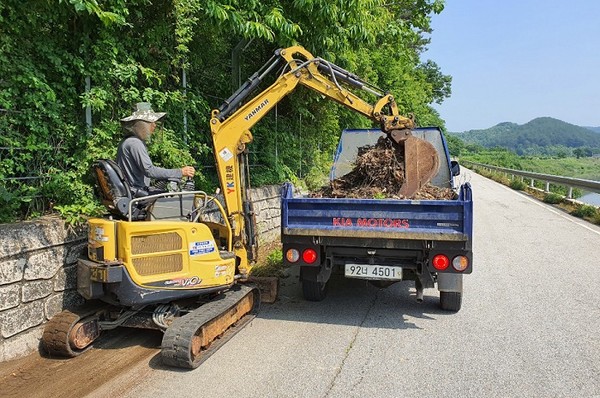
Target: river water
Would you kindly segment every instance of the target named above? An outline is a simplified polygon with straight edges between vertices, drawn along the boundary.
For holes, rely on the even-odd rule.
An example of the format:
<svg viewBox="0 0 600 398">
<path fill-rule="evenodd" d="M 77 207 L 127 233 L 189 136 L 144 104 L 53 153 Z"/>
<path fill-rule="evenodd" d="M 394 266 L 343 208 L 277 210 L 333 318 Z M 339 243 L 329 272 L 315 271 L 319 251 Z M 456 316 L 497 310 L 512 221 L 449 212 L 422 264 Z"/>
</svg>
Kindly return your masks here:
<svg viewBox="0 0 600 398">
<path fill-rule="evenodd" d="M 591 205 L 600 206 L 600 194 L 592 192 L 586 192 L 584 191 L 582 196 L 578 198 L 577 199 L 577 200 Z"/>
</svg>

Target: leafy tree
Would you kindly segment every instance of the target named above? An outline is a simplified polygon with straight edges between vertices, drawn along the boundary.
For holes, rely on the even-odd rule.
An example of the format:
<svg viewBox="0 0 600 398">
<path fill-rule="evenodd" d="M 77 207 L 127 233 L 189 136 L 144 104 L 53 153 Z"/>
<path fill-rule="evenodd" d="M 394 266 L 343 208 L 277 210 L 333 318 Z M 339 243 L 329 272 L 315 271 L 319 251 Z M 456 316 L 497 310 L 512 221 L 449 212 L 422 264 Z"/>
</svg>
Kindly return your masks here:
<svg viewBox="0 0 600 398">
<path fill-rule="evenodd" d="M 149 147 L 156 164 L 176 168 L 193 159 L 201 170 L 197 181 L 207 190 L 215 182 L 208 121 L 211 109 L 218 107 L 238 85 L 233 80 L 232 52 L 243 39 L 246 45 L 238 48 L 240 76 L 250 76 L 280 47 L 300 43 L 316 55 L 328 59 L 395 94 L 402 113 L 413 113 L 419 125 L 444 125 L 431 104 L 449 97 L 451 81 L 432 60 L 420 61 L 427 44 L 431 14 L 443 11 L 443 0 L 362 0 L 344 1 L 314 0 L 130 0 L 68 0 L 27 2 L 4 0 L 0 5 L 0 140 L 0 166 L 0 221 L 8 221 L 16 212 L 24 216 L 49 210 L 53 206 L 71 219 L 100 209 L 94 197 L 89 168 L 94 159 L 114 157 L 117 144 L 122 136 L 118 119 L 129 113 L 134 102 L 147 101 L 169 113 L 162 133 L 156 134 Z M 255 145 L 250 146 L 254 184 L 274 183 L 306 176 L 314 180 L 328 168 L 341 128 L 371 126 L 369 121 L 307 90 L 300 89 L 277 105 L 277 112 L 268 116 L 254 129 Z M 86 109 L 91 111 L 91 127 L 86 123 Z M 15 180 L 15 178 L 42 177 L 34 180 Z"/>
<path fill-rule="evenodd" d="M 451 135 L 446 134 L 445 137 L 449 150 L 451 156 L 456 157 L 460 156 L 466 150 L 464 141 L 463 141 L 456 137 Z"/>
</svg>

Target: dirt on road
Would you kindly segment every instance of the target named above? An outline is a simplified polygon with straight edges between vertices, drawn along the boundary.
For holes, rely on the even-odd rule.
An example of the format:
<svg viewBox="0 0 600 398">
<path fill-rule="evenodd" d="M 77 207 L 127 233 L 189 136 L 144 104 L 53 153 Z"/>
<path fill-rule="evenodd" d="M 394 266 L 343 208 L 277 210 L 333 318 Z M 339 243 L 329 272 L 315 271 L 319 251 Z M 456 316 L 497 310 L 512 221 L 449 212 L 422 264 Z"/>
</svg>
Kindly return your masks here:
<svg viewBox="0 0 600 398">
<path fill-rule="evenodd" d="M 125 392 L 132 386 L 142 382 L 145 374 L 155 368 L 163 368 L 159 356 L 162 333 L 150 330 L 126 329 L 119 329 L 106 333 L 90 350 L 75 358 L 51 358 L 35 353 L 21 359 L 0 363 L 0 397 L 63 397 L 61 398 L 91 396 L 121 396 L 120 391 Z"/>
</svg>

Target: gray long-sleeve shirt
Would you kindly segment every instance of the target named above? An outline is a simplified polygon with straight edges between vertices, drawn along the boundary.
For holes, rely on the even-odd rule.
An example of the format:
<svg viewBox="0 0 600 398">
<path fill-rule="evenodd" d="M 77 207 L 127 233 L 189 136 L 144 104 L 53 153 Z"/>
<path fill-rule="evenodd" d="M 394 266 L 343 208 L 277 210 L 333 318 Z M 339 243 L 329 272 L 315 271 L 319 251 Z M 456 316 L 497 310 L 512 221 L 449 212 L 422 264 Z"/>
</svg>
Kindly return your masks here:
<svg viewBox="0 0 600 398">
<path fill-rule="evenodd" d="M 167 169 L 154 166 L 150 158 L 145 144 L 142 140 L 135 136 L 129 136 L 122 141 L 119 145 L 117 153 L 117 162 L 125 175 L 132 188 L 139 188 L 148 187 L 150 183 L 150 178 L 161 180 L 166 180 L 170 178 L 182 178 L 182 173 L 180 169 Z"/>
</svg>

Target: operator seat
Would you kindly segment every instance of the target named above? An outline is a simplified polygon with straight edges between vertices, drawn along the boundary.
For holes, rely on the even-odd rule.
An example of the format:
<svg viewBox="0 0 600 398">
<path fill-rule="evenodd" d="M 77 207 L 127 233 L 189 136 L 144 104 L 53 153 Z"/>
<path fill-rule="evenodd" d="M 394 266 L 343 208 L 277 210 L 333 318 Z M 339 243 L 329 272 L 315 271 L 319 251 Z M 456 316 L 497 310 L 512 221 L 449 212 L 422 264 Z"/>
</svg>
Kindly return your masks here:
<svg viewBox="0 0 600 398">
<path fill-rule="evenodd" d="M 92 166 L 96 178 L 100 199 L 102 203 L 108 210 L 110 214 L 121 220 L 129 220 L 128 212 L 129 208 L 129 204 L 134 197 L 129 184 L 117 163 L 109 159 L 99 159 Z M 132 208 L 132 213 L 131 217 L 132 221 L 147 220 L 147 207 L 154 201 L 142 201 L 135 204 Z M 135 197 L 141 197 L 146 196 L 149 194 L 141 189 L 137 191 L 141 194 L 136 194 Z"/>
</svg>

